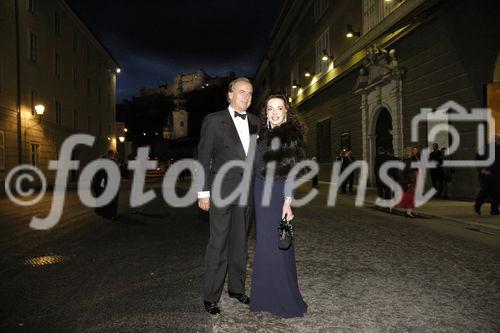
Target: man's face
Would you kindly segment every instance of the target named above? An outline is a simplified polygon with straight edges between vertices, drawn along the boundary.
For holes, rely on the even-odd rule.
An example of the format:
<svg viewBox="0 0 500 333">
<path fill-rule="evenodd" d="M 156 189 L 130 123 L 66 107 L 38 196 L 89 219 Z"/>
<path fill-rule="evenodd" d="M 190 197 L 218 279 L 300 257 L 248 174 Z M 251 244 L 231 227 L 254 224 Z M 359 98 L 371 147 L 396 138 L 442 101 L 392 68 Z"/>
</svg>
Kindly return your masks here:
<svg viewBox="0 0 500 333">
<path fill-rule="evenodd" d="M 251 84 L 247 82 L 243 81 L 239 81 L 235 83 L 232 91 L 228 93 L 229 101 L 230 99 L 230 104 L 236 111 L 241 112 L 245 112 L 251 104 L 253 89 Z"/>
<path fill-rule="evenodd" d="M 439 148 L 438 144 L 434 143 L 432 146 L 434 150 L 437 150 Z"/>
</svg>

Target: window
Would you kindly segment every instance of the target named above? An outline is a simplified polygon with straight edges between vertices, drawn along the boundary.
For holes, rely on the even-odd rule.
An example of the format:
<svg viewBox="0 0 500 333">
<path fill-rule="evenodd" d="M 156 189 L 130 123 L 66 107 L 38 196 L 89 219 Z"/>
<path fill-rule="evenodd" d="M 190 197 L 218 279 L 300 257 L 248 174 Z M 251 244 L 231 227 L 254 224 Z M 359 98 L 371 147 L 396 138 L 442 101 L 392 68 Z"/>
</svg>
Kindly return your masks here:
<svg viewBox="0 0 500 333">
<path fill-rule="evenodd" d="M 180 121 L 180 127 L 184 127 L 184 122 L 182 121 Z"/>
<path fill-rule="evenodd" d="M 34 33 L 30 31 L 29 36 L 29 43 L 30 41 L 29 50 L 29 59 L 34 62 L 37 63 L 38 63 L 39 57 L 38 40 L 38 36 Z"/>
<path fill-rule="evenodd" d="M 74 30 L 73 33 L 73 51 L 75 51 L 75 53 L 78 49 L 78 38 L 79 38 L 77 30 Z"/>
<path fill-rule="evenodd" d="M 54 11 L 54 33 L 57 35 L 61 35 L 61 18 L 60 14 L 56 11 L 55 13 Z"/>
<path fill-rule="evenodd" d="M 59 53 L 55 52 L 54 57 L 54 74 L 57 78 L 61 78 L 62 65 L 61 60 L 62 62 L 61 57 Z"/>
<path fill-rule="evenodd" d="M 324 50 L 328 55 L 330 55 L 329 34 L 329 29 L 326 29 L 321 35 L 318 39 L 315 44 L 316 58 L 316 74 L 325 73 L 328 71 L 329 62 L 331 61 L 323 61 L 322 59 Z"/>
<path fill-rule="evenodd" d="M 4 131 L 0 131 L 0 170 L 4 170 L 5 168 L 5 133 Z"/>
<path fill-rule="evenodd" d="M 332 158 L 331 157 L 331 118 L 318 122 L 316 126 L 317 144 L 317 157 L 319 162 L 331 162 Z"/>
<path fill-rule="evenodd" d="M 73 85 L 74 89 L 77 89 L 78 87 L 78 72 L 76 66 L 73 66 Z"/>
<path fill-rule="evenodd" d="M 362 7 L 363 5 L 363 33 L 366 33 L 372 29 L 393 11 L 402 1 L 395 1 L 373 0 L 363 0 Z"/>
<path fill-rule="evenodd" d="M 101 92 L 101 87 L 98 87 L 98 92 L 97 90 L 98 96 L 98 104 L 101 104 L 102 99 Z"/>
<path fill-rule="evenodd" d="M 36 115 L 35 107 L 38 103 L 38 92 L 34 90 L 31 90 L 30 94 L 31 112 L 32 115 Z"/>
<path fill-rule="evenodd" d="M 38 7 L 37 0 L 28 0 L 28 12 L 35 15 L 38 13 Z"/>
<path fill-rule="evenodd" d="M 78 110 L 74 109 L 73 112 L 73 125 L 74 129 L 78 129 Z"/>
<path fill-rule="evenodd" d="M 87 96 L 90 97 L 91 97 L 91 79 L 89 78 L 87 78 Z"/>
<path fill-rule="evenodd" d="M 61 125 L 62 123 L 62 112 L 61 103 L 57 101 L 55 103 L 56 122 L 56 124 Z"/>
<path fill-rule="evenodd" d="M 36 143 L 32 143 L 31 146 L 31 164 L 34 166 L 38 167 L 39 165 L 39 157 L 40 145 Z"/>
<path fill-rule="evenodd" d="M 319 21 L 321 17 L 324 13 L 328 7 L 329 3 L 329 0 L 314 0 L 314 21 L 315 23 Z"/>
</svg>

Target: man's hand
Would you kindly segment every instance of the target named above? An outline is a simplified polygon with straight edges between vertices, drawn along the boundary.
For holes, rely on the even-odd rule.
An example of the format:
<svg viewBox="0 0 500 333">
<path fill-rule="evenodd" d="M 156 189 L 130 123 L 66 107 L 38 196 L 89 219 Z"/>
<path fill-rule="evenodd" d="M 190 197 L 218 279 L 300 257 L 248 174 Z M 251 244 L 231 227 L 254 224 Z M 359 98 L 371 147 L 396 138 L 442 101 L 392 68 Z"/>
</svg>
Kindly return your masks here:
<svg viewBox="0 0 500 333">
<path fill-rule="evenodd" d="M 282 214 L 282 218 L 286 217 L 285 216 L 286 214 L 287 221 L 291 221 L 294 217 L 293 213 L 290 206 L 290 202 L 287 200 L 286 199 L 283 205 Z"/>
<path fill-rule="evenodd" d="M 208 211 L 210 206 L 210 198 L 208 197 L 206 198 L 199 198 L 198 200 L 198 204 L 199 208 L 205 211 Z"/>
</svg>

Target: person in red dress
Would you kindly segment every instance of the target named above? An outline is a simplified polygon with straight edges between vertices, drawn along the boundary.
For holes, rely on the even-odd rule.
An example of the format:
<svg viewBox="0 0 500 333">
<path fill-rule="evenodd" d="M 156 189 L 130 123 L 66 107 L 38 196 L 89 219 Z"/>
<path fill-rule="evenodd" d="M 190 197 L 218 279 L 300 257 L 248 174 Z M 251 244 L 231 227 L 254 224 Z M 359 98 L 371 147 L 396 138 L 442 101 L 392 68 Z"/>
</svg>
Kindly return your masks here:
<svg viewBox="0 0 500 333">
<path fill-rule="evenodd" d="M 419 148 L 415 147 L 408 147 L 406 150 L 406 157 L 404 160 L 406 166 L 402 173 L 401 180 L 401 184 L 403 188 L 404 192 L 402 198 L 396 207 L 406 209 L 405 216 L 409 218 L 416 218 L 412 211 L 415 207 L 415 191 L 416 183 L 418 175 L 418 168 L 412 167 L 411 163 L 420 160 Z"/>
</svg>

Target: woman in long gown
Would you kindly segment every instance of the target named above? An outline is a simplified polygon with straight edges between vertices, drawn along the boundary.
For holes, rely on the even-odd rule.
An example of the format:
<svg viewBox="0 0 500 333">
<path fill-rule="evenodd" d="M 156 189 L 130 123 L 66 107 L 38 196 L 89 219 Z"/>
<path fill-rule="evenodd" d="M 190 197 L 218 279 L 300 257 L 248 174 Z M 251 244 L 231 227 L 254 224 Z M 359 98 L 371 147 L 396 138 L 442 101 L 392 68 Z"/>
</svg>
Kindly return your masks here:
<svg viewBox="0 0 500 333">
<path fill-rule="evenodd" d="M 413 210 L 415 207 L 415 189 L 418 176 L 418 168 L 412 167 L 411 163 L 416 162 L 420 160 L 419 155 L 419 151 L 417 147 L 407 148 L 407 156 L 404 161 L 405 163 L 405 168 L 402 175 L 404 192 L 402 197 L 400 201 L 395 207 L 400 208 L 406 209 L 405 216 L 409 218 L 415 218 L 415 215 L 413 215 Z"/>
<path fill-rule="evenodd" d="M 261 116 L 262 123 L 255 160 L 255 170 L 256 174 L 254 192 L 256 219 L 256 245 L 253 269 L 250 310 L 254 312 L 263 311 L 268 312 L 284 318 L 301 317 L 307 312 L 307 305 L 302 298 L 298 285 L 295 256 L 293 244 L 288 250 L 278 249 L 278 227 L 282 218 L 286 215 L 288 220 L 293 219 L 293 213 L 290 207 L 292 193 L 284 193 L 286 177 L 291 169 L 296 163 L 305 158 L 305 154 L 302 145 L 304 128 L 299 121 L 296 111 L 290 107 L 285 96 L 281 95 L 271 95 L 266 100 Z M 269 177 L 271 167 L 269 162 L 276 162 L 269 204 L 263 202 L 265 183 L 265 176 Z M 276 137 L 281 141 L 279 147 L 270 144 Z"/>
</svg>

